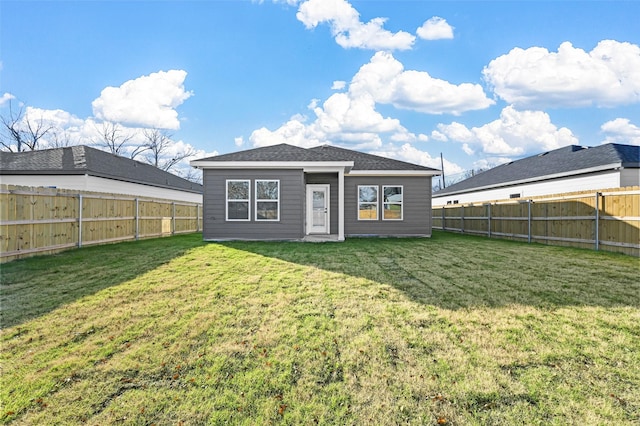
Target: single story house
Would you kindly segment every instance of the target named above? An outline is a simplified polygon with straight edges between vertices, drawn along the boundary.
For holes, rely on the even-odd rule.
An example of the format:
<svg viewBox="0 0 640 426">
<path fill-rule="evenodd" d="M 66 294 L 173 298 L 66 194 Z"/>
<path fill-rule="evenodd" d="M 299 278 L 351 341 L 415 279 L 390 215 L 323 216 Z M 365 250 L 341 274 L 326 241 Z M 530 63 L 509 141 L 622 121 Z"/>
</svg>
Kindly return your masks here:
<svg viewBox="0 0 640 426">
<path fill-rule="evenodd" d="M 640 185 L 640 146 L 609 143 L 594 147 L 587 147 L 572 145 L 500 165 L 438 191 L 433 194 L 433 206 L 438 207 L 449 204 L 479 203 L 512 198 L 520 198 L 581 191 L 597 190 Z"/>
<path fill-rule="evenodd" d="M 203 186 L 162 170 L 154 166 L 86 146 L 72 146 L 68 147 L 13 153 L 9 152 L 0 152 L 0 184 L 36 187 L 49 187 L 82 191 L 129 195 L 140 197 L 155 198 L 201 204 Z"/>
<path fill-rule="evenodd" d="M 191 165 L 203 170 L 204 193 L 203 208 L 203 239 L 208 240 L 310 240 L 325 239 L 341 241 L 347 236 L 430 236 L 432 224 L 431 215 L 431 178 L 440 174 L 439 170 L 337 147 L 325 145 L 307 149 L 286 144 L 279 144 L 191 161 Z"/>
</svg>

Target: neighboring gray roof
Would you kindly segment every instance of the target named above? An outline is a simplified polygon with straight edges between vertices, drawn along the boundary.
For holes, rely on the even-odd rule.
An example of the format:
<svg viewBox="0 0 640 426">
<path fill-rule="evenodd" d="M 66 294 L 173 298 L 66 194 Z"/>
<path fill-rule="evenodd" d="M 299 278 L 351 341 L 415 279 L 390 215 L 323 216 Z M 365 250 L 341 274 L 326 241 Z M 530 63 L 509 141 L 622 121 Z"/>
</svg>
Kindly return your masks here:
<svg viewBox="0 0 640 426">
<path fill-rule="evenodd" d="M 82 175 L 87 174 L 93 176 L 196 193 L 202 193 L 202 185 L 187 180 L 148 164 L 115 155 L 110 153 L 86 146 L 72 146 L 61 148 L 22 152 L 18 153 L 0 152 L 0 174 L 5 175 Z"/>
<path fill-rule="evenodd" d="M 481 188 L 506 186 L 511 182 L 533 179 L 538 180 L 544 180 L 547 176 L 573 172 L 577 174 L 581 171 L 609 165 L 618 164 L 623 167 L 638 168 L 640 164 L 640 146 L 616 144 L 607 144 L 595 147 L 585 147 L 574 145 L 561 148 L 501 165 L 454 184 L 434 193 L 434 197 L 451 193 L 468 192 Z"/>
<path fill-rule="evenodd" d="M 296 162 L 354 161 L 354 166 L 351 170 L 399 170 L 436 171 L 434 169 L 405 162 L 333 146 L 325 145 L 307 149 L 285 144 L 258 148 L 227 154 L 205 158 L 197 161 L 234 162 L 264 162 L 271 161 Z"/>
</svg>

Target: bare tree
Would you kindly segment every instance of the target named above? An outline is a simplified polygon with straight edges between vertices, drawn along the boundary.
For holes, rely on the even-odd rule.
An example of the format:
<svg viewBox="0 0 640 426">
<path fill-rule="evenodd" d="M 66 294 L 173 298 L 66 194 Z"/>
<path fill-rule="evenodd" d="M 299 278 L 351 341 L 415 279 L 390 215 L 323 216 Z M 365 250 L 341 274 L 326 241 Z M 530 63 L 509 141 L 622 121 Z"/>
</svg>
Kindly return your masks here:
<svg viewBox="0 0 640 426">
<path fill-rule="evenodd" d="M 52 148 L 60 148 L 78 145 L 77 139 L 72 137 L 69 132 L 65 129 L 54 129 L 51 133 L 49 140 L 49 146 Z"/>
<path fill-rule="evenodd" d="M 33 150 L 37 150 L 41 141 L 54 127 L 51 123 L 46 123 L 42 114 L 39 119 L 34 119 L 27 114 L 21 105 L 18 111 L 14 111 L 11 101 L 9 101 L 9 116 L 1 115 L 2 127 L 2 131 L 0 134 L 0 143 L 3 149 L 13 152 L 19 152 Z"/>
<path fill-rule="evenodd" d="M 104 121 L 100 126 L 96 126 L 96 129 L 99 133 L 99 139 L 95 143 L 100 146 L 104 147 L 113 154 L 122 156 L 125 152 L 128 143 L 133 139 L 134 135 L 133 133 L 127 134 L 121 125 L 117 123 L 108 122 Z M 140 153 L 138 152 L 140 151 L 134 150 L 130 157 L 133 158 Z"/>
<path fill-rule="evenodd" d="M 178 175 L 185 179 L 195 183 L 202 184 L 202 171 L 194 168 L 189 168 L 189 169 L 181 171 Z"/>
<path fill-rule="evenodd" d="M 143 132 L 147 154 L 145 157 L 146 162 L 165 171 L 169 171 L 174 168 L 177 164 L 186 159 L 195 155 L 196 153 L 194 149 L 190 147 L 180 152 L 172 152 L 172 147 L 175 143 L 171 138 L 172 135 L 161 129 L 154 128 L 152 129 L 145 129 Z"/>
</svg>

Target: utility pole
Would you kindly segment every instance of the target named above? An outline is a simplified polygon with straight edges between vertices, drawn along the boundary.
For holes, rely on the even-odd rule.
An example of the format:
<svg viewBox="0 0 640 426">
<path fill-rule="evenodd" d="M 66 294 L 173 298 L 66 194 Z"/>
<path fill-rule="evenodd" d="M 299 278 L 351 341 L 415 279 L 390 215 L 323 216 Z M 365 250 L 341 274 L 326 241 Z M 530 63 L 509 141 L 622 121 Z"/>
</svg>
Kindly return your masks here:
<svg viewBox="0 0 640 426">
<path fill-rule="evenodd" d="M 441 176 L 442 186 L 443 190 L 446 187 L 445 182 L 444 166 L 443 159 L 442 151 L 440 155 L 441 159 L 441 166 L 442 172 Z"/>
</svg>

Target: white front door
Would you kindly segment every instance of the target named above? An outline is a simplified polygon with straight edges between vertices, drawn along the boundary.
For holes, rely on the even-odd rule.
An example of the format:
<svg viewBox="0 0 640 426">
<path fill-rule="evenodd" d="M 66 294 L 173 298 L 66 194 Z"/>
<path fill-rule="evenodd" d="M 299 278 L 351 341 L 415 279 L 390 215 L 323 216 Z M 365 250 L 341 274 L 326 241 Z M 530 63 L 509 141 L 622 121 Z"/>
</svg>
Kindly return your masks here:
<svg viewBox="0 0 640 426">
<path fill-rule="evenodd" d="M 314 185 L 307 185 L 307 221 L 306 219 L 307 225 L 306 234 L 330 234 L 329 207 L 329 196 L 330 186 L 328 185 L 312 184 Z"/>
</svg>

